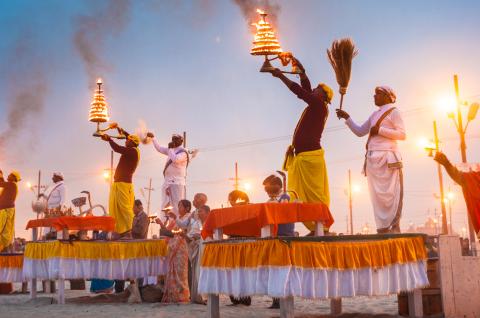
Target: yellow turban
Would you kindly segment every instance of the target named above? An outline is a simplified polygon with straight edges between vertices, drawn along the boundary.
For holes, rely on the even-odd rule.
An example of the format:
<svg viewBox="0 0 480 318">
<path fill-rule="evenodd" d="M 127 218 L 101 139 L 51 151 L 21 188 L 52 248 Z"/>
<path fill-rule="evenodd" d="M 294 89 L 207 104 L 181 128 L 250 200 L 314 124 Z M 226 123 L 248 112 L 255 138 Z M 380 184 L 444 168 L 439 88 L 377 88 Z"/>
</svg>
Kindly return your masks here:
<svg viewBox="0 0 480 318">
<path fill-rule="evenodd" d="M 323 90 L 325 93 L 327 97 L 327 103 L 330 104 L 334 94 L 333 90 L 326 84 L 324 83 L 320 83 L 319 85 Z"/>
<path fill-rule="evenodd" d="M 129 140 L 133 142 L 138 146 L 140 142 L 140 138 L 136 135 L 130 135 L 128 136 L 128 140 Z"/>
<path fill-rule="evenodd" d="M 21 181 L 21 177 L 19 172 L 15 170 L 11 172 L 12 173 L 9 173 L 15 177 L 17 182 Z"/>
</svg>

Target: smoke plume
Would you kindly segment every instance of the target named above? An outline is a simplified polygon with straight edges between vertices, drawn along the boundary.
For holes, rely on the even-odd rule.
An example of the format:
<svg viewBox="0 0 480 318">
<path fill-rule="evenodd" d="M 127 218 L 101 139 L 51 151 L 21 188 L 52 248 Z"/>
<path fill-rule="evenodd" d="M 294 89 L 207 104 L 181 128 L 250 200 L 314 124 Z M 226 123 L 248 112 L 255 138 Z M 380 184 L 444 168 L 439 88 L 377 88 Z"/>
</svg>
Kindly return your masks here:
<svg viewBox="0 0 480 318">
<path fill-rule="evenodd" d="M 115 36 L 124 29 L 130 18 L 132 4 L 131 0 L 109 0 L 107 1 L 92 1 L 90 4 L 90 14 L 78 16 L 74 21 L 74 28 L 75 30 L 73 39 L 75 47 L 83 61 L 89 81 L 94 86 L 95 79 L 111 69 L 110 65 L 103 59 L 103 50 L 107 39 Z"/>
<path fill-rule="evenodd" d="M 232 0 L 240 9 L 245 19 L 250 27 L 253 23 L 258 22 L 259 16 L 256 10 L 260 9 L 264 11 L 268 14 L 268 20 L 274 27 L 278 26 L 278 16 L 281 10 L 280 5 L 273 2 L 269 0 Z"/>
<path fill-rule="evenodd" d="M 32 35 L 21 33 L 14 46 L 10 57 L 11 61 L 7 61 L 5 70 L 3 72 L 8 80 L 6 90 L 6 107 L 5 128 L 0 133 L 0 153 L 3 158 L 10 159 L 17 157 L 22 151 L 22 143 L 18 142 L 18 138 L 27 134 L 29 144 L 34 145 L 33 141 L 36 134 L 36 129 L 38 126 L 38 117 L 45 108 L 48 88 L 48 84 L 45 67 L 45 61 L 38 56 L 38 50 L 34 46 Z"/>
</svg>

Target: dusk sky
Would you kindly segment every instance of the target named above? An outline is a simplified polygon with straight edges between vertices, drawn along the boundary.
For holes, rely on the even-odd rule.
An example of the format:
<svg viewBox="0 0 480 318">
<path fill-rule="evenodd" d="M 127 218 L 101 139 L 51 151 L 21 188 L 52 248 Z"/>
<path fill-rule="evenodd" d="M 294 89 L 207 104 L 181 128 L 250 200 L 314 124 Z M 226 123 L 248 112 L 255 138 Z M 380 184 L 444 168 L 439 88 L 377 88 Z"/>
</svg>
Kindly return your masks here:
<svg viewBox="0 0 480 318">
<path fill-rule="evenodd" d="M 36 218 L 29 205 L 35 196 L 26 186 L 27 181 L 36 183 L 38 169 L 42 170 L 42 184 L 50 183 L 53 170 L 64 172 L 69 201 L 85 190 L 91 191 L 94 203 L 108 204 L 108 182 L 103 181 L 102 172 L 110 165 L 110 146 L 92 135 L 96 127 L 87 120 L 96 77 L 102 77 L 111 119 L 132 133 L 142 120 L 165 144 L 173 133 L 187 132 L 187 147 L 200 149 L 198 156 L 191 162 L 188 172 L 187 196 L 190 200 L 195 192 L 205 192 L 213 209 L 227 203 L 227 195 L 233 188 L 234 163 L 238 162 L 241 182 L 253 185 L 248 192 L 253 203 L 267 200 L 261 185 L 263 179 L 280 167 L 296 123 L 305 105 L 278 80 L 267 74 L 258 72 L 263 58 L 249 55 L 253 34 L 235 1 L 65 1 L 59 0 L 27 1 L 0 1 L 0 168 L 6 174 L 14 168 L 22 173 L 16 215 L 16 236 L 30 237 L 24 229 L 28 219 Z M 348 168 L 361 191 L 354 195 L 354 230 L 358 233 L 366 223 L 375 228 L 366 180 L 361 174 L 366 138 L 355 137 L 333 113 L 339 101 L 334 73 L 327 60 L 326 50 L 335 38 L 352 37 L 360 52 L 353 62 L 351 80 L 344 107 L 357 123 L 364 121 L 375 109 L 372 96 L 376 85 L 389 85 L 397 91 L 397 106 L 404 116 L 407 138 L 400 146 L 404 161 L 405 189 L 402 230 L 411 224 L 420 225 L 441 206 L 433 193 L 439 193 L 436 164 L 417 143 L 421 137 L 433 138 L 432 121 L 437 120 L 441 147 L 454 162 L 460 162 L 459 140 L 454 125 L 438 102 L 454 95 L 453 74 L 459 74 L 461 99 L 470 102 L 480 101 L 480 40 L 480 1 L 342 1 L 269 1 L 279 6 L 277 33 L 282 47 L 300 59 L 313 83 L 326 82 L 336 91 L 322 141 L 325 150 L 331 191 L 331 210 L 335 220 L 332 231 L 346 232 Z M 165 157 L 155 151 L 152 145 L 142 145 L 140 165 L 134 177 L 135 193 L 145 202 L 139 189 L 148 186 L 148 179 L 153 178 L 152 213 L 158 212 Z M 466 210 L 460 190 L 444 173 L 445 186 L 457 194 L 453 209 L 453 228 L 458 231 L 466 225 Z M 467 158 L 469 162 L 480 162 L 480 117 L 470 123 L 467 134 Z M 75 35 L 82 31 L 92 41 L 98 64 L 88 69 L 75 44 Z"/>
</svg>

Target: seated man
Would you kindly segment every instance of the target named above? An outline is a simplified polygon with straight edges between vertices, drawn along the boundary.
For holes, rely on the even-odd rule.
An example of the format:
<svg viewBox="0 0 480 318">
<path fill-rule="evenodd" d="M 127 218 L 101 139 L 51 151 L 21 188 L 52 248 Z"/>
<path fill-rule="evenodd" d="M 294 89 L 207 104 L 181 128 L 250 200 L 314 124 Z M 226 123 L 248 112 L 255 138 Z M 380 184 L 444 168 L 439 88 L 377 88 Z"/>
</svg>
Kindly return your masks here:
<svg viewBox="0 0 480 318">
<path fill-rule="evenodd" d="M 147 239 L 148 234 L 149 220 L 148 216 L 144 211 L 142 202 L 137 198 L 134 202 L 133 212 L 134 210 L 134 216 L 131 233 L 133 239 Z"/>
</svg>

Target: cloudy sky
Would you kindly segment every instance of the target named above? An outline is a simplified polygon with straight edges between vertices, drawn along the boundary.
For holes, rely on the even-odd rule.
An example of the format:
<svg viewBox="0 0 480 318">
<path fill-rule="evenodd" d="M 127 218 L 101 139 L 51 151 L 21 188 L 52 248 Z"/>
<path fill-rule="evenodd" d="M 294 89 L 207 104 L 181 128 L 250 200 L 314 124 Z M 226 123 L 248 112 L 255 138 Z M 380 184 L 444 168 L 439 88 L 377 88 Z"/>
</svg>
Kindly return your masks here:
<svg viewBox="0 0 480 318">
<path fill-rule="evenodd" d="M 261 185 L 262 179 L 281 166 L 283 155 L 304 105 L 270 74 L 258 73 L 262 58 L 250 56 L 252 34 L 239 6 L 233 1 L 28 1 L 0 2 L 0 168 L 6 172 L 16 168 L 23 174 L 17 206 L 16 236 L 26 236 L 24 229 L 27 220 L 36 217 L 29 208 L 34 195 L 26 186 L 27 181 L 36 182 L 38 170 L 42 170 L 42 184 L 49 183 L 53 170 L 65 173 L 69 199 L 77 197 L 82 190 L 91 190 L 94 202 L 107 205 L 108 185 L 101 177 L 104 169 L 109 167 L 110 150 L 107 144 L 91 136 L 95 126 L 87 120 L 93 92 L 92 86 L 97 76 L 102 76 L 111 117 L 127 130 L 134 131 L 142 120 L 165 143 L 173 132 L 187 132 L 188 147 L 201 149 L 199 156 L 191 162 L 188 174 L 188 197 L 199 191 L 207 193 L 211 207 L 221 207 L 233 185 L 234 163 L 238 162 L 242 183 L 248 183 L 253 187 L 248 191 L 253 202 L 266 201 Z M 436 167 L 418 145 L 419 138 L 433 136 L 432 121 L 437 119 L 442 149 L 455 161 L 460 161 L 459 143 L 454 126 L 438 102 L 453 96 L 453 74 L 459 74 L 461 98 L 469 103 L 480 100 L 480 64 L 478 58 L 479 3 L 475 1 L 315 1 L 300 0 L 296 1 L 270 1 L 278 11 L 277 32 L 283 49 L 293 52 L 304 64 L 313 83 L 326 82 L 337 89 L 333 72 L 327 61 L 325 51 L 334 39 L 348 36 L 354 39 L 360 52 L 354 63 L 345 108 L 357 122 L 364 121 L 375 108 L 372 96 L 375 85 L 391 85 L 397 92 L 397 107 L 403 112 L 408 140 L 401 143 L 405 169 L 405 198 L 402 227 L 421 224 L 439 208 Z M 354 228 L 356 233 L 367 223 L 374 229 L 374 221 L 365 178 L 361 175 L 365 138 L 357 138 L 334 116 L 333 110 L 339 101 L 335 96 L 322 142 L 325 149 L 332 196 L 331 210 L 336 220 L 332 230 L 346 232 L 347 198 L 345 194 L 348 168 L 361 191 L 354 196 Z M 165 158 L 148 145 L 141 147 L 141 162 L 134 179 L 137 196 L 142 197 L 141 190 L 153 179 L 152 214 L 158 211 Z M 467 157 L 470 162 L 480 162 L 480 119 L 469 124 Z M 454 228 L 459 230 L 466 224 L 466 213 L 460 190 L 447 179 L 446 185 L 457 195 L 452 207 Z"/>
</svg>

